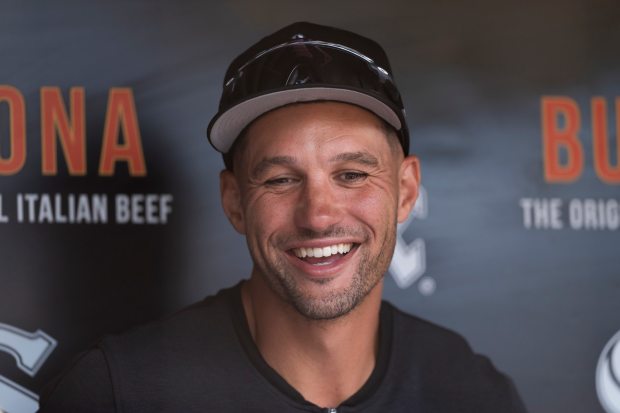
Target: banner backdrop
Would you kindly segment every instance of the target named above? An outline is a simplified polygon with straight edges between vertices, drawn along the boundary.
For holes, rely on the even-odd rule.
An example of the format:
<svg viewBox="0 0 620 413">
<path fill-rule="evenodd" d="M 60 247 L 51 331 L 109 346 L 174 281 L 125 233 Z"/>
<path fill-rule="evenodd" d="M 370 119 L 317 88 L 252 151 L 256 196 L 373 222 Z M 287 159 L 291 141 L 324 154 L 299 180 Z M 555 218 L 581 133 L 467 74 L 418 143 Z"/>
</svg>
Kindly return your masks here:
<svg viewBox="0 0 620 413">
<path fill-rule="evenodd" d="M 297 3 L 282 0 L 209 2 L 180 1 L 82 2 L 65 0 L 53 2 L 0 1 L 0 409 L 10 413 L 35 412 L 40 388 L 76 355 L 104 334 L 118 332 L 179 309 L 249 275 L 250 261 L 243 238 L 232 231 L 219 204 L 218 174 L 223 162 L 205 139 L 206 125 L 216 110 L 226 65 L 252 42 L 293 21 L 306 20 L 353 30 L 379 41 L 386 48 L 407 107 L 413 150 L 421 159 L 424 191 L 409 221 L 401 226 L 394 261 L 386 278 L 385 297 L 404 310 L 461 332 L 476 351 L 490 356 L 499 369 L 512 376 L 531 412 L 620 412 L 620 190 L 620 4 L 616 0 L 508 1 L 318 1 Z"/>
</svg>

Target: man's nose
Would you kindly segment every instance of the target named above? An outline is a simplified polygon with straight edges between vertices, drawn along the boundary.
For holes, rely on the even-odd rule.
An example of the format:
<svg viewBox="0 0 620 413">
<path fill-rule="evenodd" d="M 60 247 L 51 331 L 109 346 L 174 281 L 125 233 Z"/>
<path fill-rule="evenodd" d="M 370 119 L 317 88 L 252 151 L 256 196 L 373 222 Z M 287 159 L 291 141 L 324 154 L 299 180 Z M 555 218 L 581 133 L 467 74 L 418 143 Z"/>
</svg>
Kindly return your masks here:
<svg viewBox="0 0 620 413">
<path fill-rule="evenodd" d="M 343 212 L 342 203 L 337 189 L 332 182 L 325 178 L 311 178 L 306 180 L 296 208 L 295 222 L 298 227 L 311 230 L 315 232 L 321 232 L 327 230 L 334 225 L 340 222 L 343 217 Z"/>
</svg>

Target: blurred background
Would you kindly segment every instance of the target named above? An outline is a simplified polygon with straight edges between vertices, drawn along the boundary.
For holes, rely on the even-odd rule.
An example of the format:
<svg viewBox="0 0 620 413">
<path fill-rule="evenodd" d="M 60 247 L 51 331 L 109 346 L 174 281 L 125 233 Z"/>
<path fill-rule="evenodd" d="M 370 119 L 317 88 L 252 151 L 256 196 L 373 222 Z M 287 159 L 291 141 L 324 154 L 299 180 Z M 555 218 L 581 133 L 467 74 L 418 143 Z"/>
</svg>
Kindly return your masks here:
<svg viewBox="0 0 620 413">
<path fill-rule="evenodd" d="M 15 413 L 35 411 L 39 390 L 76 355 L 103 336 L 169 314 L 249 275 L 250 261 L 243 238 L 230 227 L 220 207 L 218 174 L 224 163 L 205 138 L 205 129 L 216 110 L 227 63 L 256 40 L 294 21 L 304 20 L 348 29 L 377 40 L 386 49 L 407 109 L 412 151 L 421 158 L 424 192 L 410 220 L 400 228 L 397 254 L 386 280 L 385 297 L 402 309 L 460 332 L 477 352 L 488 355 L 498 368 L 513 378 L 530 412 L 620 412 L 620 345 L 614 347 L 620 325 L 620 4 L 617 0 L 471 1 L 283 1 L 83 1 L 29 2 L 0 0 L 0 410 Z"/>
</svg>

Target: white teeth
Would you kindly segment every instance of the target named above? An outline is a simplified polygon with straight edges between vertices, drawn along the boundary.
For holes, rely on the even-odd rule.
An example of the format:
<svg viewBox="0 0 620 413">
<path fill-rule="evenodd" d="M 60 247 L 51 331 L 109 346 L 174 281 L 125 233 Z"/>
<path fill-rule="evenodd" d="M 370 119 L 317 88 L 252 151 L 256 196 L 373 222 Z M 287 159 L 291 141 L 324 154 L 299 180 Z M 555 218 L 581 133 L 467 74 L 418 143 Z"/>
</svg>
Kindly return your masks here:
<svg viewBox="0 0 620 413">
<path fill-rule="evenodd" d="M 342 243 L 320 248 L 297 248 L 293 250 L 294 254 L 299 258 L 312 257 L 328 257 L 332 255 L 339 254 L 346 254 L 351 250 L 353 243 Z"/>
</svg>

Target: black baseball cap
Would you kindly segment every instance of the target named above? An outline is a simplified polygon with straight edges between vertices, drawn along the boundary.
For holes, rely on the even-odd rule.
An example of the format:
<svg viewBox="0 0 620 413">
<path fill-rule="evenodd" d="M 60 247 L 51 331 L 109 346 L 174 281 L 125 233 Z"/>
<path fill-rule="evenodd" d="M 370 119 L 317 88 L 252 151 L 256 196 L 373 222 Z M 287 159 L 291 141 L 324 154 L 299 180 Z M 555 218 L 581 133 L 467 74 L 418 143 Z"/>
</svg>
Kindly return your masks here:
<svg viewBox="0 0 620 413">
<path fill-rule="evenodd" d="M 207 135 L 210 142 L 217 151 L 226 154 L 242 131 L 253 121 L 268 111 L 293 103 L 319 101 L 337 101 L 353 104 L 369 110 L 390 124 L 396 131 L 405 154 L 409 154 L 409 137 L 404 108 L 400 95 L 395 84 L 388 59 L 382 47 L 373 40 L 348 31 L 306 22 L 298 22 L 285 27 L 259 41 L 236 58 L 230 65 L 226 73 L 218 112 L 208 126 Z"/>
</svg>

